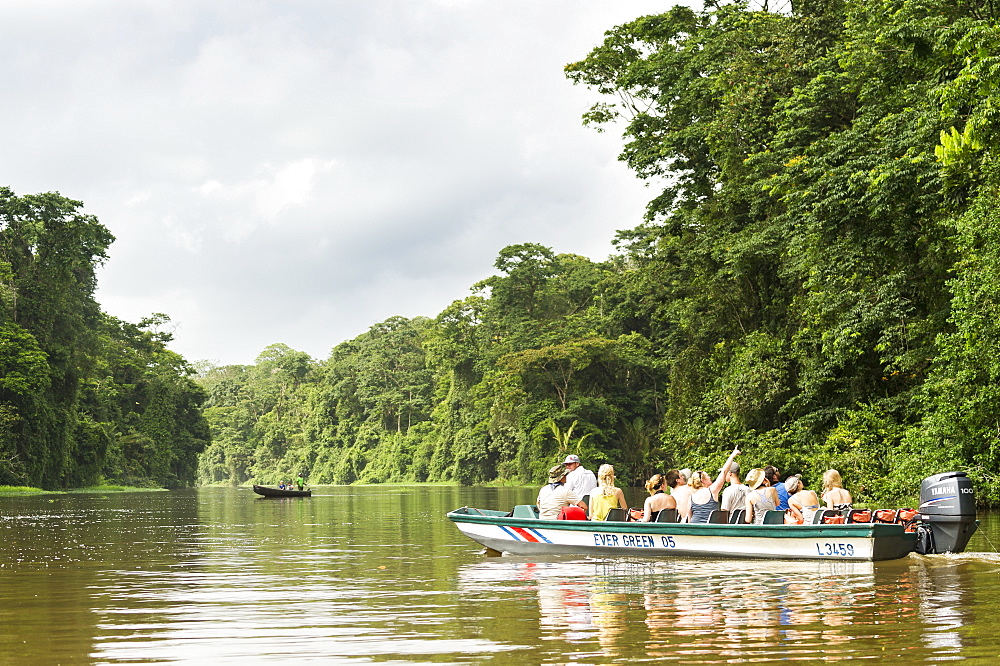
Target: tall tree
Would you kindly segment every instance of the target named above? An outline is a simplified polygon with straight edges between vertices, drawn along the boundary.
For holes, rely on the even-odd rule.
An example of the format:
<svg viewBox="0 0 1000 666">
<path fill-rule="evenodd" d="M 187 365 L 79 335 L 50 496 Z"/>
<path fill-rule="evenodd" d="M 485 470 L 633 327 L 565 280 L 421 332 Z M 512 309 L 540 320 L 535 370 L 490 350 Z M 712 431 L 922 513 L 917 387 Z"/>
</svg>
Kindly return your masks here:
<svg viewBox="0 0 1000 666">
<path fill-rule="evenodd" d="M 7 448 L 3 455 L 9 462 L 7 480 L 54 487 L 75 481 L 73 458 L 101 458 L 102 452 L 88 447 L 101 445 L 93 440 L 77 440 L 75 435 L 79 381 L 95 351 L 96 331 L 101 313 L 93 297 L 95 286 L 95 266 L 107 259 L 106 250 L 114 238 L 93 216 L 81 213 L 82 204 L 54 193 L 18 196 L 8 188 L 0 188 L 0 276 L 6 281 L 0 322 L 17 335 L 7 336 L 8 355 L 45 356 L 47 377 L 35 379 L 36 390 L 25 393 L 6 392 L 1 398 L 8 425 Z"/>
</svg>

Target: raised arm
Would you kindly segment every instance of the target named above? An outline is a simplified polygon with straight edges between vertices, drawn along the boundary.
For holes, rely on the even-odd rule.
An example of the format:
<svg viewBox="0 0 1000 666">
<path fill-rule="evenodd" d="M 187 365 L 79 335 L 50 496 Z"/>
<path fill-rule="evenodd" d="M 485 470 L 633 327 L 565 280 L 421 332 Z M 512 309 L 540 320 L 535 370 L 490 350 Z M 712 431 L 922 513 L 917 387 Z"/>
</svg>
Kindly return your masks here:
<svg viewBox="0 0 1000 666">
<path fill-rule="evenodd" d="M 712 496 L 716 497 L 722 488 L 728 475 L 730 468 L 736 457 L 740 452 L 737 447 L 735 447 L 725 463 L 716 480 L 711 484 L 710 489 Z"/>
</svg>

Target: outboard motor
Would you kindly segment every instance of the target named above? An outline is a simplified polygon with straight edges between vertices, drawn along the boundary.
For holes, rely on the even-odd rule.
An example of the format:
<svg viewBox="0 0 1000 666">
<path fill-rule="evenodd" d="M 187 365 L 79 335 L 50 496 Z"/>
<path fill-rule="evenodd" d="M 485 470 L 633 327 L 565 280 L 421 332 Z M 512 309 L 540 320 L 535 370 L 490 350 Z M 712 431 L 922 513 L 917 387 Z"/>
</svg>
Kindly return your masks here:
<svg viewBox="0 0 1000 666">
<path fill-rule="evenodd" d="M 925 478 L 921 484 L 918 520 L 923 524 L 918 531 L 917 553 L 926 554 L 951 552 L 958 553 L 964 550 L 970 538 L 979 526 L 976 517 L 975 497 L 971 482 L 965 472 L 947 472 Z"/>
</svg>

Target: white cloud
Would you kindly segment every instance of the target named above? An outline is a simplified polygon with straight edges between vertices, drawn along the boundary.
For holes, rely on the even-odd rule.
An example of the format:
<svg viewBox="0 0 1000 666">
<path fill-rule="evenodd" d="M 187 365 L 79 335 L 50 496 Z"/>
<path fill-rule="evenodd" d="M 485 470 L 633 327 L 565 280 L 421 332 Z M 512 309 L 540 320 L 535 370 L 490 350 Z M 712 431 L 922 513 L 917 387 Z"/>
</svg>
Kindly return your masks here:
<svg viewBox="0 0 1000 666">
<path fill-rule="evenodd" d="M 0 107 L 0 119 L 11 132 L 0 155 L 0 181 L 21 193 L 56 190 L 84 202 L 118 238 L 100 277 L 99 299 L 107 312 L 134 321 L 152 312 L 166 312 L 177 323 L 175 348 L 188 358 L 250 363 L 266 345 L 279 341 L 323 358 L 332 346 L 395 314 L 433 316 L 486 275 L 502 246 L 529 241 L 603 260 L 616 230 L 638 225 L 645 201 L 653 196 L 616 160 L 620 139 L 581 127 L 580 116 L 596 97 L 564 80 L 562 66 L 585 56 L 611 26 L 666 7 L 646 0 L 624 3 L 583 0 L 487 2 L 483 0 L 376 0 L 367 3 L 260 0 L 117 0 L 38 4 L 28 0 L 0 4 L 0 35 L 8 55 L 0 75 L 4 89 L 19 91 Z"/>
</svg>

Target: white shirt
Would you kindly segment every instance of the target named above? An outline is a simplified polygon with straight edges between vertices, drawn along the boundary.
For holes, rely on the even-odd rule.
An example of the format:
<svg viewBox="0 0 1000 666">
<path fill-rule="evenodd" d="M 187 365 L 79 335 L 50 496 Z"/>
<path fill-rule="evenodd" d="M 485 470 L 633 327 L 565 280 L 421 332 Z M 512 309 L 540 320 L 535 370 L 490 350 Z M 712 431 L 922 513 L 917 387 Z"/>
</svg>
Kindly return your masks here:
<svg viewBox="0 0 1000 666">
<path fill-rule="evenodd" d="M 581 497 L 572 493 L 568 487 L 564 484 L 548 484 L 540 489 L 536 503 L 539 509 L 539 518 L 553 520 L 557 519 L 562 508 L 566 506 L 577 504 L 581 499 Z"/>
<path fill-rule="evenodd" d="M 578 498 L 582 498 L 592 490 L 598 486 L 597 480 L 595 474 L 581 465 L 567 474 L 565 483 L 566 487 L 572 491 Z"/>
<path fill-rule="evenodd" d="M 749 487 L 743 484 L 731 484 L 722 492 L 721 499 L 721 510 L 734 511 L 746 508 L 745 503 L 746 494 L 749 492 Z"/>
</svg>

